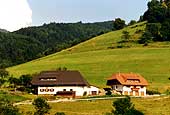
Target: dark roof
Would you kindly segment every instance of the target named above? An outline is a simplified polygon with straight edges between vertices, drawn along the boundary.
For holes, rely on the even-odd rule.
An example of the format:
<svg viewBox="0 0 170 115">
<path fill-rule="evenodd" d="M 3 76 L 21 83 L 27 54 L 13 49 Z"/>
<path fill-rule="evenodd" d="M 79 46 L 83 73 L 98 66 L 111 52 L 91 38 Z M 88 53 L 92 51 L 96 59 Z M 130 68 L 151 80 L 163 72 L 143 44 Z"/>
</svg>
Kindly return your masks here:
<svg viewBox="0 0 170 115">
<path fill-rule="evenodd" d="M 52 86 L 56 85 L 54 86 L 89 86 L 89 84 L 83 77 L 80 73 L 79 71 L 42 71 L 41 73 L 33 77 L 32 82 L 31 80 L 32 85 L 41 86 L 45 86 L 43 85 L 47 86 L 46 85 Z"/>
<path fill-rule="evenodd" d="M 132 73 L 115 73 L 117 74 L 113 74 L 108 80 L 108 81 L 117 80 L 120 84 L 125 85 L 136 85 L 147 86 L 148 84 L 148 83 L 141 75 Z M 112 84 L 107 84 L 110 85 Z"/>
</svg>

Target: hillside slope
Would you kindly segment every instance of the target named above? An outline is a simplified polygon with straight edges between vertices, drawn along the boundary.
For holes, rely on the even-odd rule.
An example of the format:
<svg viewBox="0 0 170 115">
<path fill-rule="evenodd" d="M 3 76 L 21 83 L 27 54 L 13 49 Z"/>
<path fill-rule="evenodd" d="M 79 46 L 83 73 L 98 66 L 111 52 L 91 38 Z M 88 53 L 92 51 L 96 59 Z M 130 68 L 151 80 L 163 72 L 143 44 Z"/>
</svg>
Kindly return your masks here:
<svg viewBox="0 0 170 115">
<path fill-rule="evenodd" d="M 144 76 L 149 82 L 151 88 L 157 89 L 157 88 L 162 90 L 167 88 L 170 84 L 168 80 L 170 73 L 169 69 L 170 69 L 169 61 L 170 56 L 169 51 L 170 53 L 170 48 L 152 48 L 144 47 L 141 45 L 134 43 L 128 43 L 132 48 L 123 48 L 119 49 L 115 48 L 109 48 L 114 45 L 117 45 L 120 40 L 122 35 L 122 31 L 126 30 L 130 32 L 130 33 L 134 38 L 132 39 L 138 39 L 134 37 L 139 35 L 134 36 L 135 30 L 143 30 L 145 26 L 144 22 L 140 24 L 128 27 L 122 30 L 110 32 L 106 34 L 99 36 L 80 44 L 73 47 L 51 55 L 23 64 L 16 66 L 8 68 L 11 74 L 18 76 L 24 74 L 31 74 L 45 70 L 53 70 L 59 67 L 66 67 L 71 70 L 79 70 L 91 84 L 96 85 L 100 87 L 105 87 L 106 79 L 112 75 L 112 73 L 119 72 L 133 72 L 138 73 Z"/>
<path fill-rule="evenodd" d="M 26 62 L 57 52 L 70 47 L 77 44 L 92 38 L 101 34 L 115 30 L 114 25 L 114 21 L 105 21 L 107 22 L 86 23 L 79 22 L 75 23 L 55 23 L 45 24 L 41 26 L 24 28 L 14 32 L 0 32 L 0 41 L 1 43 L 0 48 L 0 68 L 8 67 Z"/>
</svg>

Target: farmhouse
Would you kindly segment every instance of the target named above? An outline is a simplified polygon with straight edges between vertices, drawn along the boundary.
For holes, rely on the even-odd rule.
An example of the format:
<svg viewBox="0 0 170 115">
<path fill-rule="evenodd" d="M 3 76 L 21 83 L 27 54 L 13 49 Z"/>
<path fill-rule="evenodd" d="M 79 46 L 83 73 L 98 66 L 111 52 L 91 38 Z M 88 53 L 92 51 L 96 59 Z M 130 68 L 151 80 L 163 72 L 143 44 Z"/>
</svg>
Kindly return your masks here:
<svg viewBox="0 0 170 115">
<path fill-rule="evenodd" d="M 77 97 L 85 95 L 98 95 L 99 91 L 99 90 L 97 87 L 93 86 L 90 85 L 83 77 L 80 73 L 81 72 L 75 71 L 42 71 L 41 73 L 33 77 L 32 81 L 31 82 L 34 87 L 37 94 L 40 95 L 55 95 L 71 97 Z"/>
<path fill-rule="evenodd" d="M 115 73 L 117 74 L 113 74 L 107 81 L 107 85 L 111 86 L 111 88 L 114 92 L 118 92 L 122 94 L 123 95 L 141 96 L 146 96 L 146 87 L 148 84 L 148 83 L 141 75 L 132 73 Z"/>
</svg>

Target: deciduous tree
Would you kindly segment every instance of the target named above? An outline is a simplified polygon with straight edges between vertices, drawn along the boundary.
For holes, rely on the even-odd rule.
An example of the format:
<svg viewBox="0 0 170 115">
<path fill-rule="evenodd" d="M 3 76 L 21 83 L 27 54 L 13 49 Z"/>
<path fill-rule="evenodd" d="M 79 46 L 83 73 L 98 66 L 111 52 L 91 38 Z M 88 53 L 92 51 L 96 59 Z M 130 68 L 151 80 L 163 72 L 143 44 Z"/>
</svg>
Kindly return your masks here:
<svg viewBox="0 0 170 115">
<path fill-rule="evenodd" d="M 131 37 L 128 31 L 124 31 L 122 32 L 123 36 L 122 34 L 123 41 L 128 42 L 129 41 Z"/>
<path fill-rule="evenodd" d="M 36 111 L 35 111 L 34 115 L 44 115 L 49 112 L 49 111 L 51 108 L 49 104 L 48 104 L 44 98 L 39 97 L 35 99 L 32 104 L 34 105 Z"/>
<path fill-rule="evenodd" d="M 13 106 L 13 102 L 12 104 L 9 100 L 5 99 L 0 99 L 0 115 L 22 115 L 19 113 L 19 109 L 17 107 Z"/>
<path fill-rule="evenodd" d="M 9 72 L 4 69 L 0 69 L 0 86 L 4 83 L 9 75 Z"/>
<path fill-rule="evenodd" d="M 130 97 L 128 95 L 127 97 L 120 99 L 117 100 L 113 102 L 113 107 L 114 105 L 115 110 L 113 110 L 114 115 L 145 115 L 143 113 L 139 111 L 134 108 L 134 105 L 131 101 Z"/>
<path fill-rule="evenodd" d="M 120 29 L 124 28 L 126 24 L 125 25 L 125 21 L 119 18 L 116 18 L 114 22 L 114 25 L 115 29 L 119 30 Z"/>
</svg>

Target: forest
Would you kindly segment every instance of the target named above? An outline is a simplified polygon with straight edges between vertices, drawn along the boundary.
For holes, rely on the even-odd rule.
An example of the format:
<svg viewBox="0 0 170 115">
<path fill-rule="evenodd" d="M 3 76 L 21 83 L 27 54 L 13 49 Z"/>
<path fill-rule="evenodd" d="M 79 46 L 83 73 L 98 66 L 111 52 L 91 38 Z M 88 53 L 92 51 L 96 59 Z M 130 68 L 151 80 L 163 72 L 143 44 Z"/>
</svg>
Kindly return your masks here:
<svg viewBox="0 0 170 115">
<path fill-rule="evenodd" d="M 79 43 L 87 40 L 96 36 L 115 30 L 123 28 L 125 25 L 125 21 L 119 18 L 118 18 L 113 21 L 109 21 L 92 23 L 82 23 L 81 21 L 76 23 L 57 23 L 43 24 L 42 26 L 34 27 L 23 28 L 17 31 L 13 32 L 7 32 L 1 31 L 0 34 L 0 68 L 3 68 L 19 64 L 51 54 L 62 50 L 70 47 Z"/>
<path fill-rule="evenodd" d="M 141 38 L 140 42 L 143 43 L 147 43 L 155 41 L 170 41 L 170 0 L 159 0 L 161 1 L 155 0 L 151 0 L 153 1 L 148 2 L 148 8 L 146 12 L 144 13 L 143 17 L 143 21 L 147 21 L 148 22 L 146 27 L 146 31 L 144 32 L 142 37 Z"/>
</svg>

